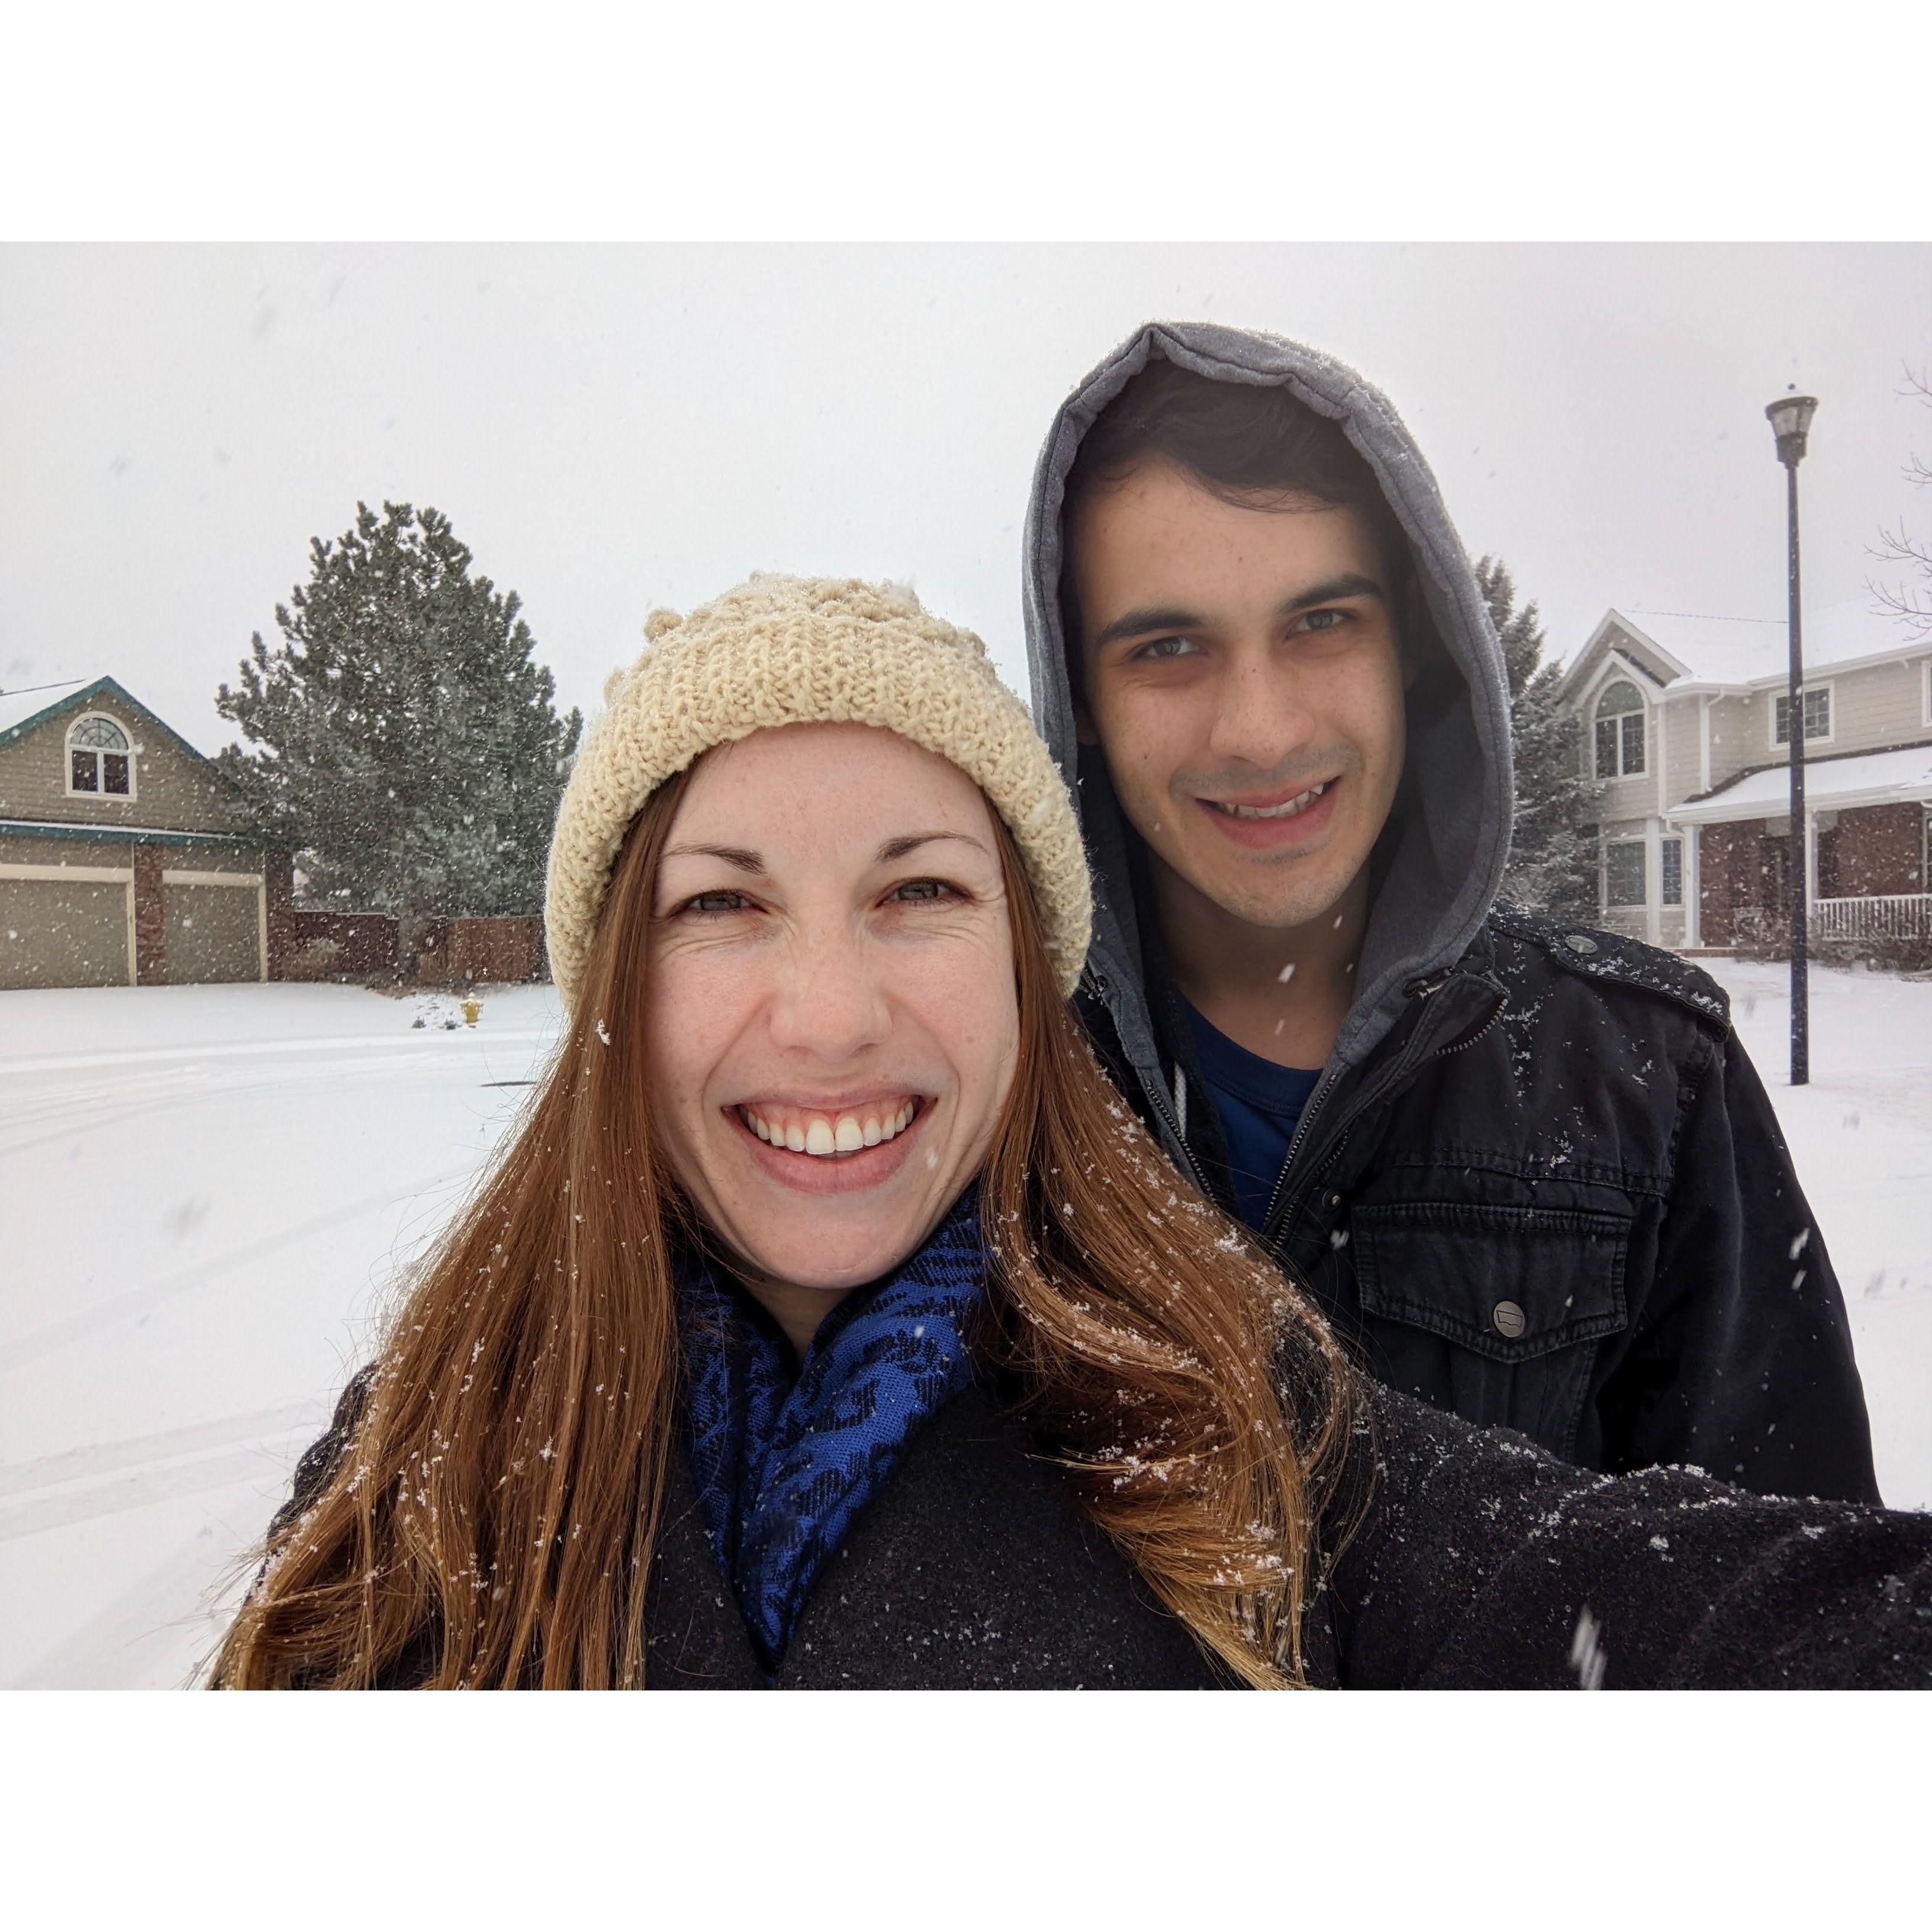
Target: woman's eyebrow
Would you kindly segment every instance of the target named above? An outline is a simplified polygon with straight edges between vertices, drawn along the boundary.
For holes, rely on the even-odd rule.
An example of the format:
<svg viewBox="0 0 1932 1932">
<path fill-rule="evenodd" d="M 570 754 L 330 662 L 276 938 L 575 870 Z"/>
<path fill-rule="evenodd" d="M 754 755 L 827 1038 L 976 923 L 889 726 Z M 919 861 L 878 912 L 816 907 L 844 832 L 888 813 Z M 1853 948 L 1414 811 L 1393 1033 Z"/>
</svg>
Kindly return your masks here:
<svg viewBox="0 0 1932 1932">
<path fill-rule="evenodd" d="M 885 841 L 878 849 L 874 863 L 881 865 L 892 862 L 926 844 L 938 840 L 955 839 L 969 844 L 987 856 L 992 856 L 983 842 L 968 835 L 952 832 L 936 831 L 901 836 Z"/>
<path fill-rule="evenodd" d="M 748 874 L 758 877 L 767 876 L 764 862 L 759 854 L 749 849 L 702 843 L 686 843 L 667 848 L 662 856 L 665 859 L 687 856 L 713 856 Z"/>
</svg>

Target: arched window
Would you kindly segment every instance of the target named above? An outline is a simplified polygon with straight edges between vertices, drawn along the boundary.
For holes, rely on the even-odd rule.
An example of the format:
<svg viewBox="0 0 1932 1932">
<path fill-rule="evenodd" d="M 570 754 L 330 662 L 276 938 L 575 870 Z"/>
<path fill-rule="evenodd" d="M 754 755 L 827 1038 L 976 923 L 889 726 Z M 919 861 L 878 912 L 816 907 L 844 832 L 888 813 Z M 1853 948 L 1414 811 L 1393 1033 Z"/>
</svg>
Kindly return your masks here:
<svg viewBox="0 0 1932 1932">
<path fill-rule="evenodd" d="M 125 732 L 112 718 L 93 714 L 79 720 L 68 734 L 70 791 L 126 797 L 133 796 L 133 752 Z"/>
<path fill-rule="evenodd" d="M 1645 770 L 1645 716 L 1642 699 L 1636 686 L 1628 680 L 1618 680 L 1604 688 L 1595 708 L 1595 773 L 1599 779 L 1642 774 Z"/>
</svg>

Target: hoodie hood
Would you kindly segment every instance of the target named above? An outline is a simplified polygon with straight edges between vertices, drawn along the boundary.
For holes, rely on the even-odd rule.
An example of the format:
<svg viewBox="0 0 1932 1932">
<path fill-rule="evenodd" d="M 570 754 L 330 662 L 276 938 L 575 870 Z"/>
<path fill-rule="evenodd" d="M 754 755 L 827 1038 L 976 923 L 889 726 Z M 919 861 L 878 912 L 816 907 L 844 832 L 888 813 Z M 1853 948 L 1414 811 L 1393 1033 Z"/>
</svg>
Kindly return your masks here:
<svg viewBox="0 0 1932 1932">
<path fill-rule="evenodd" d="M 1482 596 L 1426 462 L 1387 399 L 1351 369 L 1318 351 L 1272 335 L 1207 324 L 1159 322 L 1144 326 L 1081 381 L 1055 416 L 1036 466 L 1025 534 L 1024 616 L 1035 722 L 1076 797 L 1096 877 L 1095 928 L 1089 975 L 1114 1016 L 1125 1052 L 1143 1068 L 1158 1065 L 1148 1011 L 1125 824 L 1098 751 L 1078 744 L 1060 596 L 1064 482 L 1083 438 L 1104 407 L 1156 356 L 1217 382 L 1286 388 L 1308 408 L 1336 421 L 1370 465 L 1408 541 L 1427 611 L 1447 664 L 1418 676 L 1408 699 L 1405 776 L 1380 846 L 1356 999 L 1337 1039 L 1330 1067 L 1358 1064 L 1394 1024 L 1412 981 L 1452 968 L 1479 934 L 1500 884 L 1508 855 L 1513 797 L 1508 684 L 1502 652 Z"/>
</svg>

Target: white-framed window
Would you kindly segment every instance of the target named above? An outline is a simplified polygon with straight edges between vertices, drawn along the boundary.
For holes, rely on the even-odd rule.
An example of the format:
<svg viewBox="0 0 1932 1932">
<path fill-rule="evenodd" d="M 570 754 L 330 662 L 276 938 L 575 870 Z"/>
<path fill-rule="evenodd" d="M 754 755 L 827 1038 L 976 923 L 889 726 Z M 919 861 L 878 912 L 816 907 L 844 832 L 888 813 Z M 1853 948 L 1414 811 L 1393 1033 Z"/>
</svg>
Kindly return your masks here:
<svg viewBox="0 0 1932 1932">
<path fill-rule="evenodd" d="M 1642 698 L 1636 686 L 1628 679 L 1618 679 L 1606 687 L 1598 698 L 1594 712 L 1595 776 L 1600 779 L 1642 774 L 1645 770 L 1646 716 Z"/>
<path fill-rule="evenodd" d="M 135 752 L 124 730 L 114 719 L 103 714 L 87 714 L 75 722 L 68 732 L 66 790 L 69 795 L 103 796 L 127 799 L 135 796 Z"/>
<path fill-rule="evenodd" d="M 1683 839 L 1680 835 L 1663 837 L 1659 847 L 1660 864 L 1659 904 L 1664 908 L 1677 908 L 1683 905 Z"/>
<path fill-rule="evenodd" d="M 1826 685 L 1802 688 L 1800 694 L 1804 717 L 1804 736 L 1806 742 L 1829 740 L 1832 736 L 1832 688 Z M 1777 696 L 1773 706 L 1772 741 L 1775 746 L 1788 746 L 1790 742 L 1790 701 L 1788 692 Z"/>
<path fill-rule="evenodd" d="M 1646 847 L 1642 839 L 1606 840 L 1604 849 L 1604 904 L 1606 909 L 1645 906 L 1647 902 Z"/>
<path fill-rule="evenodd" d="M 1924 699 L 1923 723 L 1932 727 L 1932 658 L 1928 658 L 1922 666 L 1922 695 Z"/>
</svg>

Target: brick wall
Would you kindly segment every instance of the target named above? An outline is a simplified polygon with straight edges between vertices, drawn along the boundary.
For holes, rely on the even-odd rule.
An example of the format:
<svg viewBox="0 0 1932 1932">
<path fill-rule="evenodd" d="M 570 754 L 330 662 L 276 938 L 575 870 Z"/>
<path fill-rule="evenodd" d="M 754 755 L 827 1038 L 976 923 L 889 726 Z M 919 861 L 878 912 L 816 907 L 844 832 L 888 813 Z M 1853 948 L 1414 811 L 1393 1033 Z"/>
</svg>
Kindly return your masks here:
<svg viewBox="0 0 1932 1932">
<path fill-rule="evenodd" d="M 136 983 L 145 985 L 157 983 L 164 980 L 166 961 L 165 914 L 163 889 L 164 851 L 159 845 L 137 842 L 133 848 Z"/>
<path fill-rule="evenodd" d="M 1922 806 L 1912 802 L 1843 812 L 1833 830 L 1817 834 L 1818 896 L 1822 898 L 1874 896 L 1912 893 L 1928 890 L 1922 877 Z"/>
</svg>

